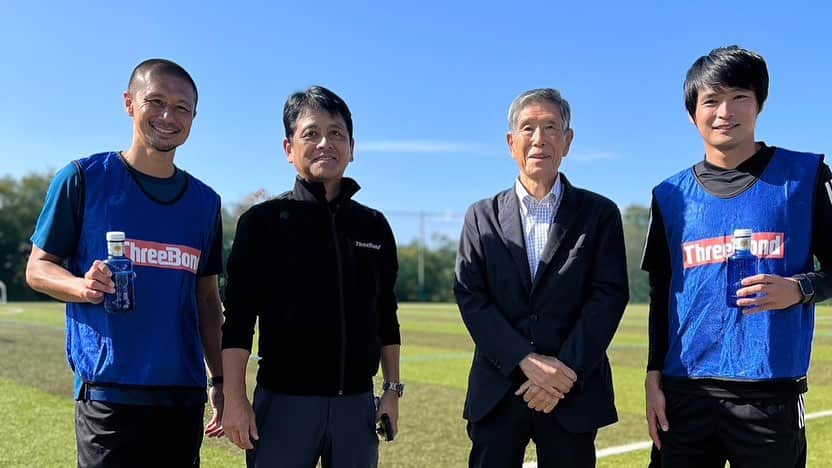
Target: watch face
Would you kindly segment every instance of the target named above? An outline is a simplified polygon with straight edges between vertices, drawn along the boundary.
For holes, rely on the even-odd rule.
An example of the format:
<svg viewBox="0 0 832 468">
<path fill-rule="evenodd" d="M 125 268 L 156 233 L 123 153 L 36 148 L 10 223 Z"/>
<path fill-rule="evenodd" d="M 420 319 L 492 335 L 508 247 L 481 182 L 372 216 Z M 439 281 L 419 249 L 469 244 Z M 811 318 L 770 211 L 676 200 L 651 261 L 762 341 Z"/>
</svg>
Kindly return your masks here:
<svg viewBox="0 0 832 468">
<path fill-rule="evenodd" d="M 388 382 L 383 384 L 383 390 L 388 391 L 386 390 L 392 391 L 396 393 L 401 397 L 405 386 L 403 383 Z"/>
<path fill-rule="evenodd" d="M 801 277 L 798 281 L 799 286 L 802 293 L 804 297 L 804 301 L 808 301 L 812 298 L 814 294 L 814 290 L 811 281 L 806 277 Z"/>
</svg>

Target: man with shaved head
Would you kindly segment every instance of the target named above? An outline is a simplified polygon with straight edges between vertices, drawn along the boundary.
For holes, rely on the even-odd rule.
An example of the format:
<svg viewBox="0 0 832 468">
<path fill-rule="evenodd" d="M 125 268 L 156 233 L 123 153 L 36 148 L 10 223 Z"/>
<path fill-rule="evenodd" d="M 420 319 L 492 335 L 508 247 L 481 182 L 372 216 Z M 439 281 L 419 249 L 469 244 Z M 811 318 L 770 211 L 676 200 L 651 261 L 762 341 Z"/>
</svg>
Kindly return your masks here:
<svg viewBox="0 0 832 468">
<path fill-rule="evenodd" d="M 67 357 L 75 379 L 77 460 L 79 467 L 199 466 L 207 380 L 213 416 L 204 432 L 210 436 L 222 436 L 220 421 L 223 407 L 220 345 L 221 307 L 216 276 L 221 272 L 220 197 L 209 187 L 174 165 L 175 150 L 187 140 L 196 111 L 197 89 L 192 77 L 178 64 L 165 59 L 149 59 L 134 68 L 124 97 L 125 109 L 133 121 L 133 141 L 127 150 L 103 152 L 74 161 L 57 173 L 50 187 L 32 239 L 33 245 L 26 273 L 30 287 L 66 303 Z M 125 255 L 133 261 L 135 276 L 135 305 L 132 311 L 118 315 L 106 311 L 102 303 L 106 294 L 115 293 L 111 271 L 102 260 L 107 258 L 106 232 L 122 231 L 126 234 Z"/>
<path fill-rule="evenodd" d="M 561 161 L 567 156 L 574 136 L 569 105 L 557 90 L 548 88 L 526 91 L 515 99 L 509 110 L 508 148 L 520 171 L 512 187 L 471 206 L 466 215 L 457 259 L 455 294 L 465 324 L 476 346 L 470 376 L 464 413 L 472 446 L 468 466 L 521 468 L 529 440 L 535 441 L 538 467 L 594 467 L 596 430 L 617 421 L 610 366 L 606 352 L 629 298 L 622 220 L 615 203 L 593 192 L 573 186 L 560 171 Z"/>
</svg>

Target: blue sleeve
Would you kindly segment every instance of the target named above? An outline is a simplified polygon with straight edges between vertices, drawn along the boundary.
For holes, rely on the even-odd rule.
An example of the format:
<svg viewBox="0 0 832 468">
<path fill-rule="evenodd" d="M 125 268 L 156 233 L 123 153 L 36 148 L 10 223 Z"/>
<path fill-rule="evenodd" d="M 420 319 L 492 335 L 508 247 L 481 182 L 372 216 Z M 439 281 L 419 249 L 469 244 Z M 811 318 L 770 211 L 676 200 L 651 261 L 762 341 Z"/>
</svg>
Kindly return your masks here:
<svg viewBox="0 0 832 468">
<path fill-rule="evenodd" d="M 51 183 L 47 192 L 43 208 L 36 225 L 35 230 L 30 239 L 34 245 L 48 253 L 64 259 L 70 257 L 75 251 L 80 234 L 82 220 L 83 186 L 83 181 L 78 169 L 74 163 L 70 163 L 56 174 Z"/>
</svg>

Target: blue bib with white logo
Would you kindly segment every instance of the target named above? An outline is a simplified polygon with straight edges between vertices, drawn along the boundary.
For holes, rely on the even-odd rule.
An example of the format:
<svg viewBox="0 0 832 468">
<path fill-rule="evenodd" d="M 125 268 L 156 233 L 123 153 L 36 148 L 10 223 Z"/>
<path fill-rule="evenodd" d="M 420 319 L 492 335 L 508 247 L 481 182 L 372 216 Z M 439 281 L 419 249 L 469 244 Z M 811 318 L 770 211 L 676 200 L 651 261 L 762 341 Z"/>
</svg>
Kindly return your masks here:
<svg viewBox="0 0 832 468">
<path fill-rule="evenodd" d="M 186 175 L 187 187 L 179 199 L 167 204 L 151 200 L 136 182 L 119 153 L 101 153 L 78 161 L 85 188 L 82 233 L 75 253 L 68 261 L 69 270 L 82 277 L 95 260 L 107 259 L 106 231 L 124 231 L 126 236 L 125 255 L 133 261 L 135 274 L 135 309 L 125 314 L 108 314 L 102 305 L 67 303 L 67 353 L 70 366 L 80 380 L 106 388 L 187 387 L 204 389 L 206 380 L 196 295 L 196 282 L 212 245 L 220 203 L 218 194 L 190 175 Z M 121 403 L 132 403 L 130 393 L 101 391 L 96 399 Z"/>
<path fill-rule="evenodd" d="M 755 184 L 732 198 L 720 198 L 707 192 L 697 180 L 692 169 L 687 169 L 666 180 L 653 190 L 663 219 L 671 257 L 672 273 L 669 300 L 669 349 L 665 361 L 664 375 L 681 377 L 756 380 L 804 377 L 808 370 L 814 324 L 814 305 L 796 305 L 786 309 L 744 315 L 741 309 L 726 305 L 727 276 L 726 259 L 733 252 L 732 235 L 735 228 L 753 229 L 751 252 L 759 258 L 759 272 L 787 276 L 814 270 L 811 247 L 813 206 L 817 172 L 822 157 L 813 154 L 792 152 L 778 148 L 768 166 Z"/>
</svg>

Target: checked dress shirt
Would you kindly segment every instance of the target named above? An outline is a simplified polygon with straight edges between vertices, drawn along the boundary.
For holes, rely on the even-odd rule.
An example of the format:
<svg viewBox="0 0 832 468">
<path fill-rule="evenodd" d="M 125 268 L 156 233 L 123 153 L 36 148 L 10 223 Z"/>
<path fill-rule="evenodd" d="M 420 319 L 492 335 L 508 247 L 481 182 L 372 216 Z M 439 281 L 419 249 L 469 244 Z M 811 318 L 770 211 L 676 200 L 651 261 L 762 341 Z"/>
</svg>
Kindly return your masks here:
<svg viewBox="0 0 832 468">
<path fill-rule="evenodd" d="M 563 185 L 558 174 L 558 176 L 549 194 L 539 201 L 529 194 L 518 178 L 515 184 L 515 191 L 520 201 L 521 218 L 523 226 L 525 245 L 532 281 L 534 280 L 545 245 L 548 240 L 550 227 L 553 222 L 562 198 Z"/>
</svg>

